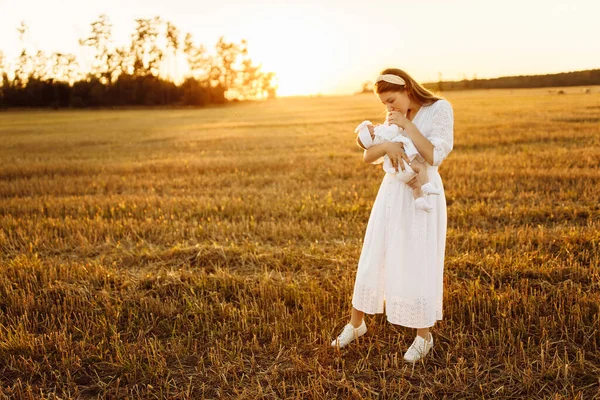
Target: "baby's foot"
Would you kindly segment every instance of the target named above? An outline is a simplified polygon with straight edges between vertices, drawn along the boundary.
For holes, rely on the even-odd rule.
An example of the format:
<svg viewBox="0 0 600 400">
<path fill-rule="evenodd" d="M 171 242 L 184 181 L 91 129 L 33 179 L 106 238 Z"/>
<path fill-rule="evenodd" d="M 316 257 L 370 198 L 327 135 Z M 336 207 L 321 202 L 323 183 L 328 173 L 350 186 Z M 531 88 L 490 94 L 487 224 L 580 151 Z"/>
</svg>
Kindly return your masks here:
<svg viewBox="0 0 600 400">
<path fill-rule="evenodd" d="M 415 206 L 420 209 L 429 213 L 430 212 L 434 209 L 433 208 L 423 197 L 420 197 L 415 200 Z"/>
<path fill-rule="evenodd" d="M 425 194 L 430 195 L 439 195 L 443 192 L 441 190 L 436 188 L 429 182 L 428 182 L 421 186 L 421 189 Z"/>
</svg>

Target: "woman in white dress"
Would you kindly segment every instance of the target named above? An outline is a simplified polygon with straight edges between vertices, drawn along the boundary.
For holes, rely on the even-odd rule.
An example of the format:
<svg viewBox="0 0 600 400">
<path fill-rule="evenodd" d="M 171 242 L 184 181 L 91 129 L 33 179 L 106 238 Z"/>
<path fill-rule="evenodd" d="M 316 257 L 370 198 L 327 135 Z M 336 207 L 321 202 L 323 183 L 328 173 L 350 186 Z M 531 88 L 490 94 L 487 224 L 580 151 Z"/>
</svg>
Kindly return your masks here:
<svg viewBox="0 0 600 400">
<path fill-rule="evenodd" d="M 413 342 L 404 355 L 405 360 L 413 362 L 423 358 L 433 346 L 433 337 L 429 330 L 442 315 L 444 257 L 447 225 L 446 202 L 438 167 L 453 149 L 453 110 L 449 102 L 436 96 L 420 85 L 407 73 L 399 69 L 385 69 L 377 79 L 373 89 L 388 111 L 388 122 L 404 129 L 403 133 L 412 140 L 426 164 L 430 181 L 443 193 L 426 198 L 433 208 L 430 213 L 415 207 L 412 189 L 421 186 L 416 176 L 407 182 L 398 179 L 392 174 L 386 173 L 374 202 L 368 223 L 359 260 L 352 300 L 352 309 L 350 321 L 332 343 L 334 347 L 343 347 L 368 331 L 363 316 L 367 314 L 383 313 L 385 304 L 385 313 L 388 321 L 394 324 L 417 329 L 417 334 Z M 403 143 L 383 142 L 364 151 L 364 162 L 376 164 L 382 162 L 385 155 L 389 157 L 397 171 L 404 172 L 410 162 L 404 151 Z"/>
</svg>

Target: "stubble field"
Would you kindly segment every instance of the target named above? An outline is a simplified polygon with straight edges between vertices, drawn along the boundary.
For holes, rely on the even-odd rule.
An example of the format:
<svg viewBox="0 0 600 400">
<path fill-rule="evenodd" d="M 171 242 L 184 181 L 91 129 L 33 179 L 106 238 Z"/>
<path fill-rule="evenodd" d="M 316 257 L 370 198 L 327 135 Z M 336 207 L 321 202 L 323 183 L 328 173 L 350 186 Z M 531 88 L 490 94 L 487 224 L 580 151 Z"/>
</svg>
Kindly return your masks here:
<svg viewBox="0 0 600 400">
<path fill-rule="evenodd" d="M 455 111 L 455 148 L 440 167 L 448 203 L 448 218 L 443 317 L 432 330 L 436 340 L 433 352 L 415 366 L 401 359 L 416 330 L 388 324 L 383 314 L 366 317 L 369 333 L 339 352 L 329 343 L 348 321 L 355 271 L 370 210 L 383 175 L 381 167 L 364 163 L 352 130 L 363 119 L 381 122 L 386 115 L 375 96 L 295 98 L 198 110 L 29 111 L 0 113 L 0 368 L 1 398 L 149 398 L 319 398 L 529 398 L 578 399 L 600 398 L 600 87 L 585 95 L 580 88 L 567 88 L 562 96 L 546 89 L 479 91 L 445 94 Z"/>
</svg>

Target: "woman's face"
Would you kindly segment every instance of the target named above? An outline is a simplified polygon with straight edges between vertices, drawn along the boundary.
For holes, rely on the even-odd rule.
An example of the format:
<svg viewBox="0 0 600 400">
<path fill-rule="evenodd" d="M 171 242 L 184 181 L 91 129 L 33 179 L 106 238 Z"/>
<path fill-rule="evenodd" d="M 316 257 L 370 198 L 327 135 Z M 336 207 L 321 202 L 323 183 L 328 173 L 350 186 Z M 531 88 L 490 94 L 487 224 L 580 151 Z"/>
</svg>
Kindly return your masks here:
<svg viewBox="0 0 600 400">
<path fill-rule="evenodd" d="M 393 111 L 398 111 L 402 113 L 402 114 L 406 114 L 409 108 L 410 104 L 410 99 L 406 91 L 402 92 L 396 91 L 388 91 L 386 92 L 382 92 L 378 94 L 381 101 L 387 108 L 388 112 Z"/>
</svg>

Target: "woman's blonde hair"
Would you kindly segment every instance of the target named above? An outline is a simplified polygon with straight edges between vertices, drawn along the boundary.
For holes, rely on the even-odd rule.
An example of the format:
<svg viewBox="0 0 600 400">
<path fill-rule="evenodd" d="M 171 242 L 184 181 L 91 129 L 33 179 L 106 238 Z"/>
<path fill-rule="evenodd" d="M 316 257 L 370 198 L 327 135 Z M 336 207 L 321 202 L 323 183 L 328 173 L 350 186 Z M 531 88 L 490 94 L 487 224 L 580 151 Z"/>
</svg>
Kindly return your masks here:
<svg viewBox="0 0 600 400">
<path fill-rule="evenodd" d="M 402 92 L 406 91 L 409 97 L 423 105 L 428 105 L 434 103 L 438 100 L 442 99 L 442 97 L 436 95 L 425 88 L 412 78 L 409 74 L 402 70 L 395 68 L 388 68 L 381 72 L 381 74 L 391 74 L 399 76 L 405 81 L 405 85 L 400 85 L 383 81 L 376 82 L 373 87 L 374 92 L 378 94 L 389 91 L 394 92 Z"/>
</svg>

